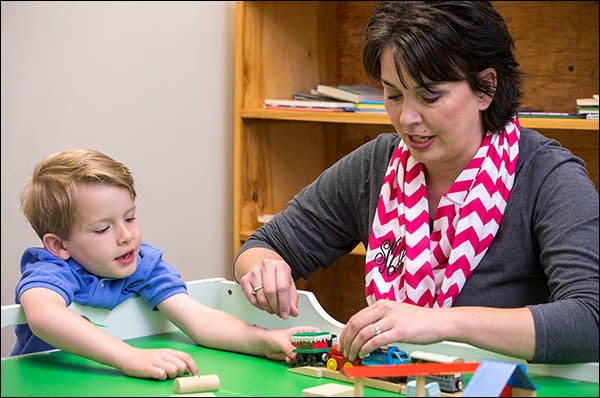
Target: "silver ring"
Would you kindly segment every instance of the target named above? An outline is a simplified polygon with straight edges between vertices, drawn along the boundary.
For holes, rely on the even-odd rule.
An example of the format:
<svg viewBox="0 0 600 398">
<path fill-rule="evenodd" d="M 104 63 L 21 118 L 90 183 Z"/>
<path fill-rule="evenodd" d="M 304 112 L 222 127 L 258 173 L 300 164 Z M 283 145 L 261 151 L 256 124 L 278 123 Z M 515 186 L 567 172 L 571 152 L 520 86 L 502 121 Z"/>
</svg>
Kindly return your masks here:
<svg viewBox="0 0 600 398">
<path fill-rule="evenodd" d="M 263 289 L 263 286 L 262 285 L 252 289 L 252 295 L 256 296 L 257 292 L 262 289 Z"/>
<path fill-rule="evenodd" d="M 375 330 L 375 335 L 378 335 L 382 333 L 382 330 L 380 326 L 376 323 L 374 324 L 373 325 L 373 326 Z"/>
</svg>

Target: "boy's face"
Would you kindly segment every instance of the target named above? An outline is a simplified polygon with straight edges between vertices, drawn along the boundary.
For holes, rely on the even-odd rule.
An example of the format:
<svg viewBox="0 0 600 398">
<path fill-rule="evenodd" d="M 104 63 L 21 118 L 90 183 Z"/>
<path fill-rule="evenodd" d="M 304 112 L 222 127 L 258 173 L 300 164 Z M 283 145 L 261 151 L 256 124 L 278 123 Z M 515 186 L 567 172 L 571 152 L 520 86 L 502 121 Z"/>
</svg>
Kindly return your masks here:
<svg viewBox="0 0 600 398">
<path fill-rule="evenodd" d="M 127 189 L 101 184 L 89 184 L 79 187 L 77 198 L 77 223 L 73 226 L 69 240 L 64 240 L 63 243 L 69 255 L 88 271 L 100 277 L 115 278 L 122 278 L 130 276 L 136 270 L 141 241 L 141 232 L 135 214 L 136 207 Z"/>
</svg>

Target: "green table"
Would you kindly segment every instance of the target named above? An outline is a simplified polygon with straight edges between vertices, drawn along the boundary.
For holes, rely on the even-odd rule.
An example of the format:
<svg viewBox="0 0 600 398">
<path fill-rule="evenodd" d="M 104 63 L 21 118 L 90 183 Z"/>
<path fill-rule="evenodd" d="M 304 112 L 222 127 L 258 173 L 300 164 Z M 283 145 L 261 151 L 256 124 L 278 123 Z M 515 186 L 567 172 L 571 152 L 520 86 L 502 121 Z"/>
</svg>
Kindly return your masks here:
<svg viewBox="0 0 600 398">
<path fill-rule="evenodd" d="M 201 375 L 217 374 L 220 379 L 220 389 L 214 393 L 218 396 L 301 396 L 303 389 L 334 382 L 329 379 L 320 379 L 288 372 L 288 365 L 263 358 L 209 349 L 197 346 L 157 311 L 152 311 L 139 296 L 128 300 L 111 311 L 71 304 L 73 310 L 100 325 L 109 333 L 138 347 L 171 348 L 189 352 L 199 365 Z M 59 351 L 12 358 L 2 358 L 2 396 L 174 396 L 173 381 L 156 381 L 131 378 L 114 369 L 83 358 Z M 251 306 L 237 283 L 221 278 L 211 278 L 187 282 L 188 292 L 192 297 L 207 306 L 224 311 L 248 323 L 272 329 L 308 325 L 339 335 L 344 325 L 329 316 L 310 292 L 298 291 L 300 317 L 283 320 Z M 561 365 L 527 364 L 527 372 L 538 387 L 537 396 L 599 396 L 597 363 L 585 364 Z M 402 344 L 401 348 L 407 351 L 421 350 L 464 358 L 468 362 L 478 362 L 484 359 L 496 359 L 514 362 L 514 358 L 506 357 L 467 345 L 448 341 L 425 346 Z M 24 313 L 19 305 L 2 306 L 2 328 L 25 323 Z M 365 388 L 365 396 L 399 396 L 393 393 Z M 469 375 L 464 379 L 468 383 Z"/>
<path fill-rule="evenodd" d="M 2 396 L 126 396 L 169 396 L 175 394 L 172 380 L 159 381 L 131 378 L 114 369 L 74 355 L 59 351 L 37 354 L 2 360 L 2 379 L 1 388 Z M 199 347 L 181 332 L 171 332 L 148 337 L 129 339 L 129 343 L 137 347 L 150 348 L 166 347 L 191 353 L 199 366 L 201 375 L 216 374 L 220 379 L 220 389 L 213 392 L 217 396 L 301 396 L 303 389 L 327 383 L 349 384 L 324 378 L 320 379 L 288 372 L 289 365 L 263 358 Z M 547 376 L 529 374 L 533 381 L 539 387 L 537 397 L 552 396 L 599 396 L 599 383 L 584 382 Z M 364 396 L 400 396 L 390 392 L 365 388 Z"/>
</svg>

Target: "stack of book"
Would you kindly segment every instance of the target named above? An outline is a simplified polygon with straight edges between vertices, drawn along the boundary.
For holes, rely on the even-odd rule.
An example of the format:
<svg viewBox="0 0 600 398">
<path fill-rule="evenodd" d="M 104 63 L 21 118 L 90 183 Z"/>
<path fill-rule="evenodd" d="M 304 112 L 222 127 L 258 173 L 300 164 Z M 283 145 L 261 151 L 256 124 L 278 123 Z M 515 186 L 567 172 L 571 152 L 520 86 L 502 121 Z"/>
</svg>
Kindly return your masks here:
<svg viewBox="0 0 600 398">
<path fill-rule="evenodd" d="M 355 112 L 375 112 L 386 113 L 383 98 L 383 89 L 369 85 L 364 84 L 348 85 L 337 85 L 339 86 L 319 84 L 314 91 L 320 95 L 340 100 L 349 101 L 353 103 Z"/>
<path fill-rule="evenodd" d="M 585 115 L 586 119 L 599 120 L 599 98 L 598 94 L 594 94 L 591 98 L 580 98 L 576 100 L 577 110 L 578 115 Z"/>
<path fill-rule="evenodd" d="M 285 99 L 265 99 L 264 106 L 267 109 L 275 109 L 313 111 L 340 112 L 342 111 L 351 112 L 380 112 L 385 113 L 383 98 L 383 89 L 368 85 L 363 84 L 353 85 L 341 85 L 337 86 L 320 84 L 309 93 L 296 92 L 292 94 L 291 98 Z"/>
</svg>

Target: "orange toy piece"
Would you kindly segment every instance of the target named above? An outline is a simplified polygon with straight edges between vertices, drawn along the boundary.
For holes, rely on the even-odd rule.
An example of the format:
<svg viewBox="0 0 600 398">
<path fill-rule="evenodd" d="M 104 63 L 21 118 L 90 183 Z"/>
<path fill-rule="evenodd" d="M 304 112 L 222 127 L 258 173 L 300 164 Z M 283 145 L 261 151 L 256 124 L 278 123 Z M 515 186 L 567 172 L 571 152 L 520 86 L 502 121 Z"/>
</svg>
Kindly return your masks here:
<svg viewBox="0 0 600 398">
<path fill-rule="evenodd" d="M 340 369 L 346 376 L 354 378 L 393 377 L 443 374 L 460 373 L 474 373 L 480 362 L 466 362 L 464 363 L 432 363 L 410 364 L 392 365 L 370 366 L 357 366 Z"/>
<path fill-rule="evenodd" d="M 407 376 L 416 376 L 416 396 L 425 396 L 425 376 L 429 375 L 461 373 L 474 373 L 479 365 L 479 362 L 471 362 L 469 363 L 426 363 L 373 366 L 358 366 L 342 368 L 340 371 L 347 376 L 355 379 L 355 396 L 363 396 L 363 392 L 364 378 L 398 377 Z"/>
</svg>

